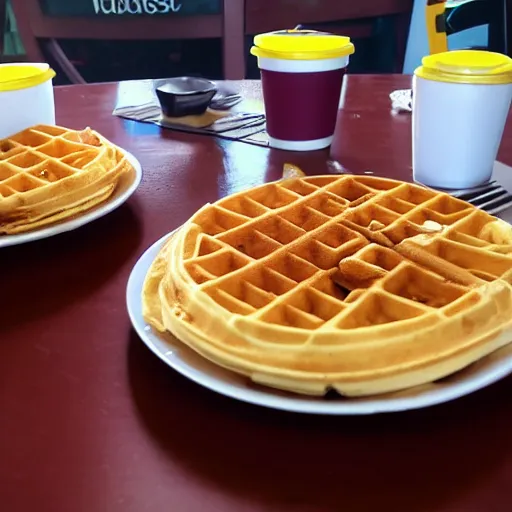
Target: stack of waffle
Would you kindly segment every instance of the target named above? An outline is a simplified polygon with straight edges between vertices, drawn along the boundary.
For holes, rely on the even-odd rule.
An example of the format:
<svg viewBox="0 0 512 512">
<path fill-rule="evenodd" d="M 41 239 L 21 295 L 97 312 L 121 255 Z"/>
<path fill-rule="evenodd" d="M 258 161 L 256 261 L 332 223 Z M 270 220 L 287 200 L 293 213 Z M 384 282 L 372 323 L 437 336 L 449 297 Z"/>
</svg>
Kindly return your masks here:
<svg viewBox="0 0 512 512">
<path fill-rule="evenodd" d="M 210 361 L 251 378 L 256 383 L 304 394 L 322 395 L 332 388 L 346 396 L 363 396 L 399 390 L 436 380 L 459 370 L 512 341 L 512 226 L 448 195 L 407 183 L 367 176 L 320 176 L 286 179 L 228 197 L 202 208 L 165 243 L 146 276 L 142 298 L 145 320 L 159 331 L 168 331 Z"/>
<path fill-rule="evenodd" d="M 90 128 L 80 131 L 75 131 L 60 127 L 39 125 L 0 141 L 0 234 L 14 234 L 33 230 L 79 214 L 107 200 L 113 192 L 121 176 L 133 168 L 119 149 Z"/>
</svg>

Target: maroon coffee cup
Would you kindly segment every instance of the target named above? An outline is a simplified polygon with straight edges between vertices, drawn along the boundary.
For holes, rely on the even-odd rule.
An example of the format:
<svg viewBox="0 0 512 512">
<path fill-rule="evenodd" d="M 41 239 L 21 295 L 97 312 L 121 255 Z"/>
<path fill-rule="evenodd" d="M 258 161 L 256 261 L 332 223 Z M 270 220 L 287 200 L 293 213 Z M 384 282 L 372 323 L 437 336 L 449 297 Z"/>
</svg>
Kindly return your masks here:
<svg viewBox="0 0 512 512">
<path fill-rule="evenodd" d="M 258 64 L 260 68 L 269 142 L 272 147 L 289 150 L 303 151 L 314 150 L 328 147 L 333 140 L 344 74 L 354 48 L 349 38 L 316 31 L 290 30 L 257 35 L 251 52 L 258 57 Z"/>
</svg>

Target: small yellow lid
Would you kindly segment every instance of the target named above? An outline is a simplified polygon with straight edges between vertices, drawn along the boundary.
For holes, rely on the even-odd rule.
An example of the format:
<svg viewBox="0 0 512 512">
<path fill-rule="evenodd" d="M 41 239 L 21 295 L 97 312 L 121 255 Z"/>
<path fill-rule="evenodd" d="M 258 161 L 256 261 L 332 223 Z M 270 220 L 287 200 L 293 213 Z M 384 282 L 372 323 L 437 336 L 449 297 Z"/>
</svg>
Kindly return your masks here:
<svg viewBox="0 0 512 512">
<path fill-rule="evenodd" d="M 336 35 L 325 32 L 321 32 L 312 30 L 293 29 L 291 30 L 284 30 L 266 33 L 255 36 L 254 41 L 254 45 L 251 49 L 251 53 L 257 57 L 285 59 L 290 60 L 317 60 L 341 57 L 353 54 L 355 50 L 353 45 L 348 37 Z"/>
<path fill-rule="evenodd" d="M 504 54 L 477 50 L 459 50 L 439 53 L 427 56 L 422 59 L 422 65 L 415 70 L 415 75 L 428 80 L 453 83 L 480 84 L 505 84 L 512 83 L 512 59 Z"/>
<path fill-rule="evenodd" d="M 4 64 L 0 65 L 0 92 L 12 91 L 24 89 L 36 86 L 45 82 L 53 78 L 56 74 L 52 68 L 47 64 L 28 64 L 18 63 L 16 64 Z"/>
</svg>

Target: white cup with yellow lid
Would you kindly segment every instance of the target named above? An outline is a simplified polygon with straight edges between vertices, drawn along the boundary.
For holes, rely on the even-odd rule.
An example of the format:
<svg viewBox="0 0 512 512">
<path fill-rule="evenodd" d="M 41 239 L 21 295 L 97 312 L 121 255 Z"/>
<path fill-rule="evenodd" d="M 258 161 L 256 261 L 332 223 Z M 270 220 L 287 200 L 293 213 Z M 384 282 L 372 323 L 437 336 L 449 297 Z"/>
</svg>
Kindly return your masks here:
<svg viewBox="0 0 512 512">
<path fill-rule="evenodd" d="M 55 124 L 55 107 L 52 80 L 55 74 L 48 64 L 39 63 L 0 64 L 0 138 L 4 138 L 32 126 L 39 124 Z"/>
<path fill-rule="evenodd" d="M 435 188 L 454 189 L 470 188 L 486 182 L 490 179 L 512 99 L 512 59 L 503 54 L 473 50 L 458 50 L 431 55 L 424 58 L 421 66 L 415 70 L 413 81 L 412 133 L 413 137 L 413 174 L 416 181 Z"/>
</svg>

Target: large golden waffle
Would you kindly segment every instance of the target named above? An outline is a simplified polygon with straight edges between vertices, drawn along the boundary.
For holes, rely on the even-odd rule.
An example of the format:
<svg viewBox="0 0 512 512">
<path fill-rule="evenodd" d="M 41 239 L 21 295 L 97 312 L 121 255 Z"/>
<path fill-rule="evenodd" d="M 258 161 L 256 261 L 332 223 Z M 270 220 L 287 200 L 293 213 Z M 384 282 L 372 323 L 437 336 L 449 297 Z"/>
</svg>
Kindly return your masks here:
<svg viewBox="0 0 512 512">
<path fill-rule="evenodd" d="M 403 389 L 439 379 L 466 366 L 512 341 L 512 227 L 458 199 L 415 185 L 367 176 L 322 176 L 284 180 L 239 193 L 203 207 L 165 244 L 147 275 L 143 292 L 143 312 L 147 321 L 159 331 L 169 331 L 212 362 L 247 376 L 261 384 L 305 394 L 322 395 L 332 388 L 345 395 L 367 395 Z"/>
<path fill-rule="evenodd" d="M 104 201 L 112 194 L 121 175 L 130 170 L 131 166 L 122 152 L 96 132 L 88 128 L 79 132 L 56 126 L 37 125 L 0 141 L 0 234 L 13 234 L 31 230 L 78 214 Z"/>
</svg>

